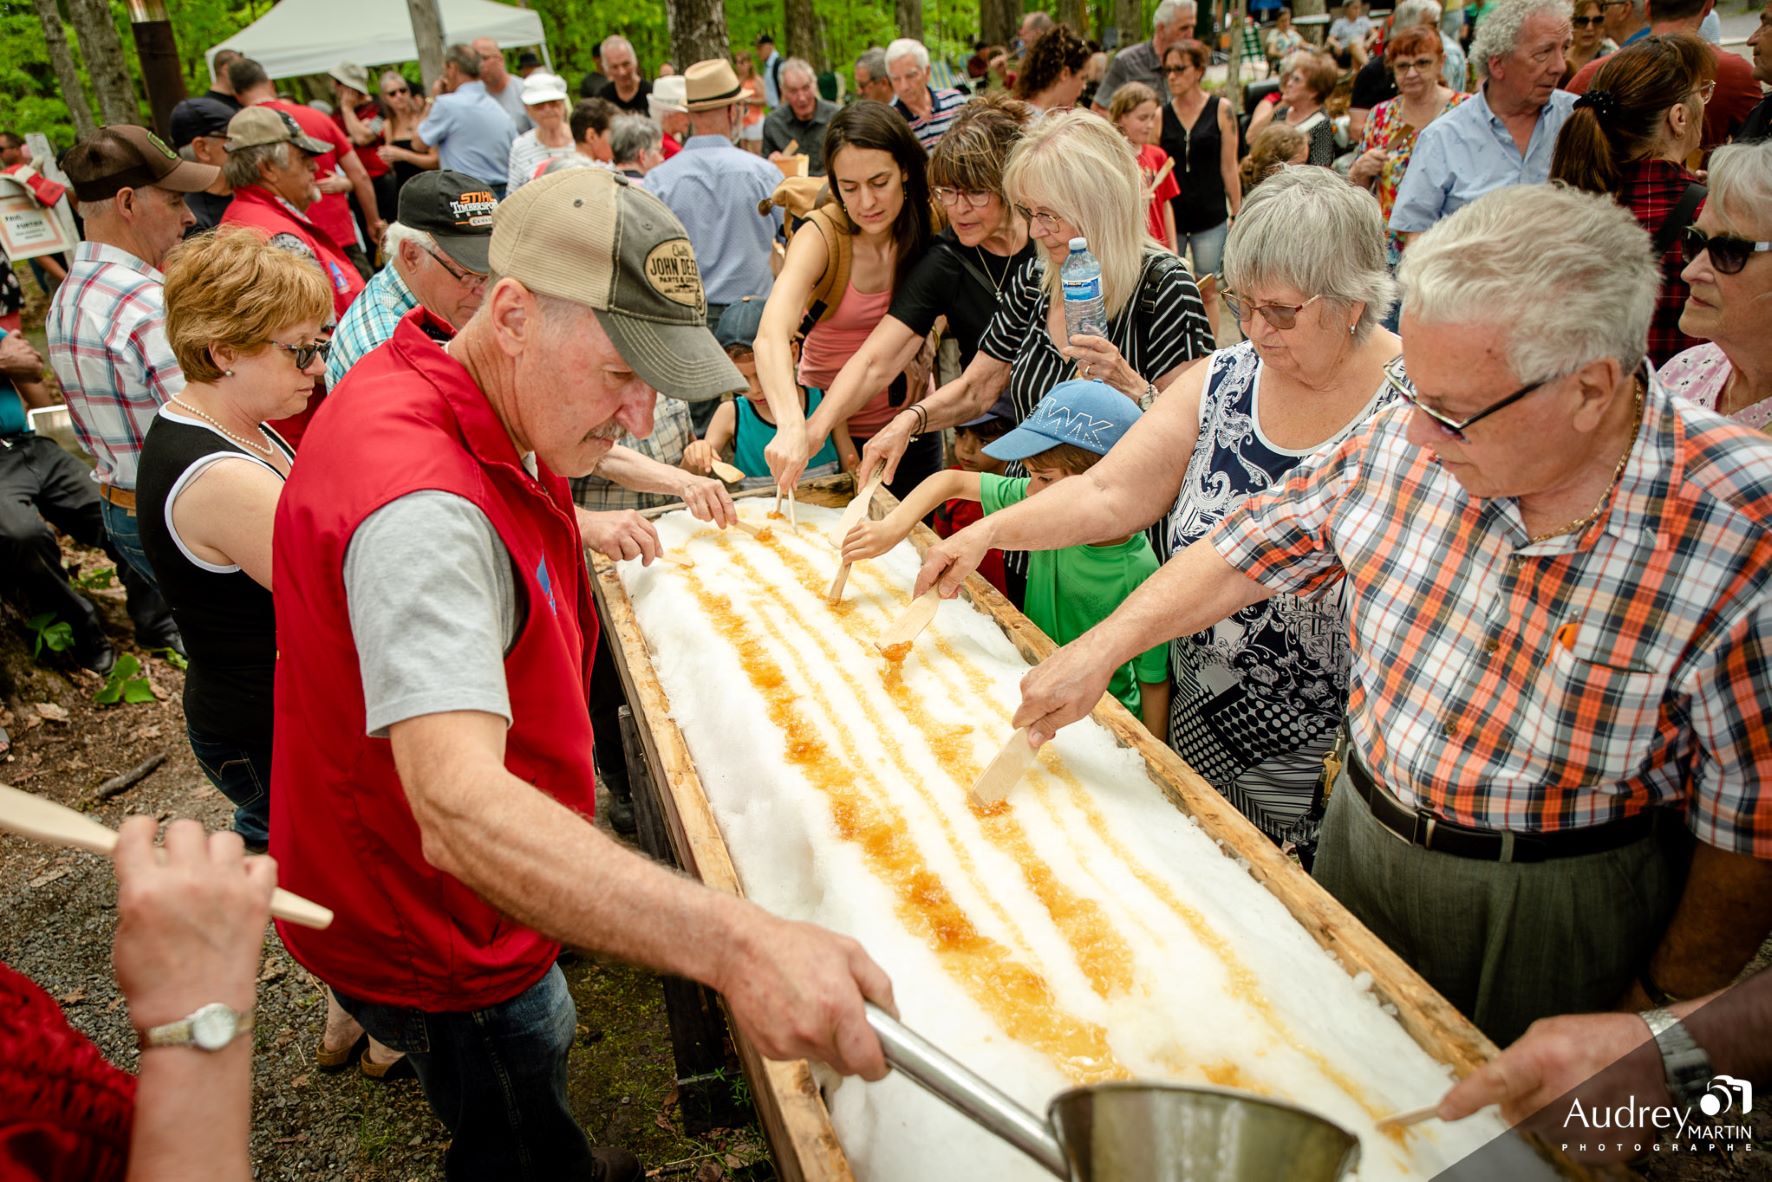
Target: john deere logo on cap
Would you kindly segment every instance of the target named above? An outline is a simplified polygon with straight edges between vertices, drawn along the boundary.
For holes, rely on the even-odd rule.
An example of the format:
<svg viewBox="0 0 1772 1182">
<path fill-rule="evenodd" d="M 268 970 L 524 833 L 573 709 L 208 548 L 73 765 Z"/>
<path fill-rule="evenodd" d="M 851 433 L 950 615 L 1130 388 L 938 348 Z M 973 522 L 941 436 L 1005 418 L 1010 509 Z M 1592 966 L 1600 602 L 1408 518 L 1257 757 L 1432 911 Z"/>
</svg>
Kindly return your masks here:
<svg viewBox="0 0 1772 1182">
<path fill-rule="evenodd" d="M 450 218 L 460 227 L 492 227 L 496 200 L 492 191 L 465 191 L 449 201 Z"/>
<path fill-rule="evenodd" d="M 703 287 L 691 245 L 686 239 L 678 238 L 665 241 L 654 248 L 646 257 L 643 270 L 647 282 L 656 293 L 673 302 L 699 310 L 705 307 Z"/>
<path fill-rule="evenodd" d="M 177 152 L 164 143 L 158 136 L 151 132 L 146 132 L 146 138 L 151 146 L 158 150 L 162 155 L 171 160 L 176 161 L 181 160 Z"/>
</svg>

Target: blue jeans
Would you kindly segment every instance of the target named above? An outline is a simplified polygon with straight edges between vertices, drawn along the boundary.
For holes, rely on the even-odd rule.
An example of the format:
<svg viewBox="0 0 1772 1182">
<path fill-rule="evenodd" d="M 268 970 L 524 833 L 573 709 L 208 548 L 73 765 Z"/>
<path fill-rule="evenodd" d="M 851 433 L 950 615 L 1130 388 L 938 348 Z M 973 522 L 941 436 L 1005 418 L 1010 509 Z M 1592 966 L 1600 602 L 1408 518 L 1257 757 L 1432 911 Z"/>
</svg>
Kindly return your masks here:
<svg viewBox="0 0 1772 1182">
<path fill-rule="evenodd" d="M 1178 231 L 1178 253 L 1186 253 L 1191 248 L 1195 280 L 1206 275 L 1222 275 L 1222 260 L 1225 243 L 1228 236 L 1229 225 L 1227 221 L 1206 230 L 1191 232 Z"/>
<path fill-rule="evenodd" d="M 134 513 L 117 506 L 108 501 L 101 500 L 101 511 L 105 527 L 119 555 L 157 591 L 157 581 L 140 539 L 138 519 Z"/>
<path fill-rule="evenodd" d="M 187 733 L 193 753 L 206 777 L 235 806 L 234 829 L 247 843 L 261 846 L 268 843 L 269 805 L 269 788 L 271 781 L 271 750 L 269 745 L 245 745 L 204 735 L 188 726 Z"/>
<path fill-rule="evenodd" d="M 479 1011 L 439 1013 L 359 1001 L 334 988 L 338 1002 L 377 1040 L 409 1056 L 431 1108 L 453 1137 L 445 1159 L 445 1176 L 453 1182 L 591 1179 L 594 1173 L 590 1144 L 566 1104 L 566 1057 L 575 1032 L 576 1012 L 561 971 L 556 964 L 532 987 L 507 1001 Z"/>
</svg>

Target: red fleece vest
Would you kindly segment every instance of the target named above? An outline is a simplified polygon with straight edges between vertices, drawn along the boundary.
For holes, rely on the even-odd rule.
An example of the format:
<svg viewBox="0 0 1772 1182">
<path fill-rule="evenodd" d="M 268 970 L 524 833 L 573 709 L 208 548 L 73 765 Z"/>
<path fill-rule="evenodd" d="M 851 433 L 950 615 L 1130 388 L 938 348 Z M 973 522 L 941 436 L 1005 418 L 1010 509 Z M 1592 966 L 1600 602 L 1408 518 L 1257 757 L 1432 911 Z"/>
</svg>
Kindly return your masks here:
<svg viewBox="0 0 1772 1182">
<path fill-rule="evenodd" d="M 340 317 L 365 286 L 362 278 L 336 241 L 325 231 L 306 218 L 294 212 L 274 195 L 257 185 L 236 190 L 221 220 L 223 225 L 240 224 L 256 227 L 268 235 L 289 234 L 302 241 L 318 260 L 333 292 L 334 314 Z"/>
<path fill-rule="evenodd" d="M 592 734 L 586 705 L 597 626 L 573 507 L 565 480 L 544 469 L 531 479 L 481 390 L 439 343 L 451 330 L 420 307 L 400 322 L 389 344 L 362 359 L 321 406 L 278 506 L 274 539 L 274 580 L 279 658 L 276 672 L 271 845 L 284 886 L 334 909 L 338 917 L 326 932 L 278 923 L 280 935 L 294 957 L 326 982 L 357 998 L 437 1012 L 481 1009 L 508 1000 L 538 980 L 558 956 L 558 944 L 497 911 L 462 882 L 428 864 L 386 740 L 368 737 L 359 658 L 351 629 L 342 571 L 347 548 L 356 527 L 380 507 L 417 490 L 444 490 L 470 500 L 486 514 L 512 558 L 526 614 L 504 668 L 514 720 L 507 734 L 505 762 L 510 773 L 586 816 L 594 809 Z"/>
</svg>

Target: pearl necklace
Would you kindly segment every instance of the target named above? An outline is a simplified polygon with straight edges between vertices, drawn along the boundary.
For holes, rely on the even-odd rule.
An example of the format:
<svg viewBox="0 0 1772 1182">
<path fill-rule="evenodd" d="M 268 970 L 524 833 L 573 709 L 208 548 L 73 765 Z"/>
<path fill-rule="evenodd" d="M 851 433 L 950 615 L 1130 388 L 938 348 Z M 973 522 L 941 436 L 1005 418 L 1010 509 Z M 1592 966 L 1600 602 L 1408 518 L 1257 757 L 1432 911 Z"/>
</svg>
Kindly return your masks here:
<svg viewBox="0 0 1772 1182">
<path fill-rule="evenodd" d="M 1642 425 L 1644 409 L 1644 386 L 1640 379 L 1636 382 L 1635 416 L 1631 441 L 1620 458 L 1610 481 L 1600 500 L 1589 514 L 1557 529 L 1529 537 L 1528 544 L 1536 544 L 1558 536 L 1584 531 L 1599 517 L 1619 483 L 1629 458 L 1633 451 Z"/>
<path fill-rule="evenodd" d="M 170 404 L 190 412 L 213 427 L 228 439 L 268 459 L 273 457 L 275 449 L 269 442 L 269 437 L 265 436 L 262 425 L 257 428 L 267 442 L 261 445 L 236 435 L 207 413 L 176 396 L 169 400 Z"/>
</svg>

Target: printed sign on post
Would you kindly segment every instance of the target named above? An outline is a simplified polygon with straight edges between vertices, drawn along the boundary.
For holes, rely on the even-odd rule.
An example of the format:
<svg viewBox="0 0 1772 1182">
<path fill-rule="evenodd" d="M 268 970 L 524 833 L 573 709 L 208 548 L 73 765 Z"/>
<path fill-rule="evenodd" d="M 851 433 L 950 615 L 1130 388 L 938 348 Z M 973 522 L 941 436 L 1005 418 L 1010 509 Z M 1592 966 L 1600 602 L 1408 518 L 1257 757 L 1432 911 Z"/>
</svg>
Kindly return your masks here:
<svg viewBox="0 0 1772 1182">
<path fill-rule="evenodd" d="M 50 254 L 72 251 L 76 243 L 52 210 L 39 204 L 23 185 L 13 178 L 0 175 L 0 246 L 12 260 L 17 261 Z"/>
</svg>

